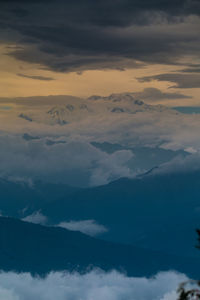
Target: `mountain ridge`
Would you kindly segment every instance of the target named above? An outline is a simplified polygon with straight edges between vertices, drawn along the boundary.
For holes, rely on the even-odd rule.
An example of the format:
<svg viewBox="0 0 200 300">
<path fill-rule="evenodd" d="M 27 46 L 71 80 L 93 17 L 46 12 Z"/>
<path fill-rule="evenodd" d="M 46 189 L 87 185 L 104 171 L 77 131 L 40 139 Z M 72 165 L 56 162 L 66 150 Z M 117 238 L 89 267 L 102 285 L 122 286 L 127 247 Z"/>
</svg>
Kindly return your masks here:
<svg viewBox="0 0 200 300">
<path fill-rule="evenodd" d="M 11 218 L 5 217 L 0 217 L 0 270 L 7 271 L 28 272 L 35 274 L 44 275 L 51 271 L 77 271 L 81 273 L 86 273 L 89 269 L 100 268 L 106 271 L 114 269 L 126 272 L 131 276 L 151 276 L 160 271 L 174 270 L 185 273 L 195 278 L 198 274 L 194 265 L 198 264 L 197 260 L 190 258 L 178 257 L 131 246 L 117 244 L 89 237 L 79 232 L 70 231 L 62 228 L 54 227 L 50 227 L 34 224 Z"/>
</svg>

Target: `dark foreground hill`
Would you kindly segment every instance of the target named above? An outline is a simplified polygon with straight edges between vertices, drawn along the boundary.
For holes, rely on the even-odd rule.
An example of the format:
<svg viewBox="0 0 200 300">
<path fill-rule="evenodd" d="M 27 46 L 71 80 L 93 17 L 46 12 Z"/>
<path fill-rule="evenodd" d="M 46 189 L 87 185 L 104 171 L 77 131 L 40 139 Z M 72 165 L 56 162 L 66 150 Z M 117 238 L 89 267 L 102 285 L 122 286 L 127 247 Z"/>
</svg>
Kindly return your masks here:
<svg viewBox="0 0 200 300">
<path fill-rule="evenodd" d="M 200 171 L 191 173 L 178 173 L 149 176 L 133 179 L 121 179 L 104 186 L 77 191 L 58 200 L 54 200 L 47 204 L 40 204 L 36 210 L 40 208 L 42 213 L 47 216 L 52 223 L 55 222 L 69 220 L 95 219 L 98 223 L 102 224 L 109 229 L 101 238 L 116 242 L 133 244 L 139 247 L 162 251 L 179 255 L 199 257 L 199 251 L 195 249 L 196 241 L 196 235 L 195 230 L 200 227 Z"/>
<path fill-rule="evenodd" d="M 77 189 L 61 185 L 36 183 L 32 188 L 27 185 L 21 185 L 4 181 L 0 181 L 0 210 L 3 215 L 19 218 L 23 218 L 37 211 L 48 217 L 49 225 L 57 224 L 63 221 L 75 220 L 75 221 L 92 219 L 108 228 L 108 231 L 100 236 L 103 239 L 114 242 L 132 244 L 142 248 L 147 248 L 153 250 L 170 253 L 175 255 L 192 256 L 199 257 L 199 251 L 195 249 L 196 239 L 195 229 L 200 227 L 200 171 L 191 173 L 187 172 L 149 176 L 145 176 L 131 180 L 127 179 L 121 179 L 107 185 L 103 186 L 85 189 Z"/>
<path fill-rule="evenodd" d="M 67 270 L 71 271 L 76 270 L 80 272 L 84 272 L 93 267 L 99 267 L 106 271 L 114 268 L 122 271 L 126 271 L 128 275 L 135 276 L 149 276 L 154 274 L 159 271 L 172 270 L 176 270 L 187 274 L 192 277 L 197 277 L 200 269 L 200 262 L 193 259 L 177 257 L 147 250 L 142 249 L 131 246 L 112 243 L 92 238 L 79 232 L 75 232 L 57 227 L 47 227 L 25 222 L 12 218 L 0 217 L 0 269 L 6 271 L 13 270 L 19 272 L 30 272 L 33 274 L 38 274 L 43 275 L 50 271 Z"/>
</svg>

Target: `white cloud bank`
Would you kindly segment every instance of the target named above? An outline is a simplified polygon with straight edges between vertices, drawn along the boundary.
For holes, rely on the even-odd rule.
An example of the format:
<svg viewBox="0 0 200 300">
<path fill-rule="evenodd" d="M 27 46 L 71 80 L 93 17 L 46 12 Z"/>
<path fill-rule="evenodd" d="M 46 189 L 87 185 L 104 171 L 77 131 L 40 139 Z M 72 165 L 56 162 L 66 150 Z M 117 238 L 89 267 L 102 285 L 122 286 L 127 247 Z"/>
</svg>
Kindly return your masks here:
<svg viewBox="0 0 200 300">
<path fill-rule="evenodd" d="M 96 221 L 94 220 L 88 220 L 72 221 L 72 220 L 68 222 L 62 222 L 57 226 L 65 228 L 69 230 L 75 231 L 79 231 L 83 233 L 91 236 L 95 236 L 97 235 L 108 231 L 108 229 L 104 226 L 100 224 L 96 223 Z"/>
<path fill-rule="evenodd" d="M 33 278 L 29 273 L 17 274 L 12 272 L 6 273 L 4 272 L 0 273 L 0 299 L 9 300 L 33 300 L 37 299 L 44 300 L 53 300 L 57 299 L 62 300 L 125 300 L 177 300 L 177 295 L 176 291 L 179 284 L 187 279 L 185 275 L 172 272 L 159 273 L 154 277 L 149 279 L 145 278 L 130 278 L 118 272 L 114 271 L 106 273 L 101 271 L 92 271 L 84 275 L 81 275 L 77 273 L 72 274 L 68 273 L 50 273 L 46 278 L 42 279 L 37 277 Z"/>
<path fill-rule="evenodd" d="M 64 143 L 48 146 L 45 139 L 26 141 L 21 137 L 12 135 L 2 136 L 0 134 L 0 155 L 1 159 L 0 172 L 0 177 L 16 181 L 24 181 L 39 180 L 56 183 L 57 182 L 71 185 L 86 186 L 91 185 L 93 186 L 106 184 L 121 177 L 129 177 L 134 176 L 134 172 L 129 168 L 128 163 L 134 156 L 132 152 L 128 150 L 121 150 L 111 154 L 106 153 L 94 147 L 88 142 L 81 140 L 74 141 L 72 140 L 68 140 Z"/>
<path fill-rule="evenodd" d="M 1 123 L 0 138 L 0 155 L 1 159 L 0 170 L 0 177 L 8 180 L 33 182 L 37 180 L 62 183 L 79 186 L 94 186 L 103 185 L 123 177 L 133 178 L 138 172 L 134 167 L 134 160 L 137 160 L 132 151 L 126 150 L 135 146 L 150 147 L 157 147 L 174 150 L 184 150 L 191 154 L 200 152 L 200 141 L 199 137 L 200 115 L 185 115 L 162 106 L 151 106 L 139 101 L 135 101 L 128 93 L 121 95 L 110 95 L 107 99 L 91 100 L 67 100 L 60 105 L 53 107 L 51 98 L 46 97 L 37 101 L 33 99 L 29 101 L 25 99 L 17 102 L 10 111 L 0 112 Z M 122 149 L 112 153 L 106 153 L 90 144 L 95 141 L 100 143 L 107 142 L 121 145 Z M 35 120 L 31 122 L 18 116 L 22 113 L 29 116 Z M 66 124 L 61 126 L 52 121 L 62 121 L 63 117 Z M 48 113 L 53 110 L 53 115 Z M 54 98 L 55 102 L 60 99 Z"/>
</svg>

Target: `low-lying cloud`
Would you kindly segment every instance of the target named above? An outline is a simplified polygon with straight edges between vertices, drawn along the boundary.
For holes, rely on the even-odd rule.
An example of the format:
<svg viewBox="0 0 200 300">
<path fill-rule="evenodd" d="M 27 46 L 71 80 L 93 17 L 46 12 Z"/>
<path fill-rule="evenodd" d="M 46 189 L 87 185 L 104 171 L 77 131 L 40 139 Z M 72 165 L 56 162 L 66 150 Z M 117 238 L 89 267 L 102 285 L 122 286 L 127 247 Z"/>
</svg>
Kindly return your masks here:
<svg viewBox="0 0 200 300">
<path fill-rule="evenodd" d="M 6 137 L 0 137 L 0 140 L 5 142 L 1 146 L 0 152 L 2 163 L 0 167 L 0 177 L 6 178 L 10 180 L 19 181 L 20 178 L 27 181 L 30 180 L 40 180 L 50 182 L 59 182 L 73 185 L 92 186 L 105 184 L 121 177 L 128 177 L 133 176 L 134 172 L 131 171 L 128 165 L 128 162 L 133 156 L 132 152 L 128 150 L 121 150 L 111 154 L 105 153 L 93 146 L 89 143 L 82 140 L 76 141 L 71 141 L 64 143 L 59 143 L 48 146 L 45 139 L 27 141 L 20 137 L 8 136 Z"/>
<path fill-rule="evenodd" d="M 48 218 L 39 211 L 35 211 L 37 212 L 34 212 L 30 215 L 27 216 L 21 219 L 24 221 L 32 223 L 37 224 L 45 225 L 47 223 L 48 219 Z"/>
<path fill-rule="evenodd" d="M 45 278 L 33 277 L 28 273 L 19 274 L 11 272 L 7 273 L 4 272 L 0 273 L 0 299 L 13 300 L 33 300 L 37 299 L 46 300 L 53 300 L 57 299 L 62 300 L 116 300 L 177 300 L 177 295 L 176 291 L 179 284 L 187 279 L 185 275 L 172 272 L 158 273 L 154 278 L 139 278 L 127 277 L 126 275 L 113 271 L 108 273 L 98 270 L 82 275 L 75 273 L 51 273 Z"/>
<path fill-rule="evenodd" d="M 98 223 L 94 220 L 92 219 L 88 219 L 90 220 L 73 220 L 60 222 L 60 223 L 55 225 L 55 226 L 64 228 L 71 231 L 78 231 L 91 236 L 96 236 L 103 233 L 107 232 L 109 230 L 103 225 Z M 23 221 L 32 223 L 36 224 L 47 225 L 49 224 L 48 219 L 48 217 L 44 215 L 41 211 L 36 211 L 31 214 L 26 216 L 27 217 L 22 218 Z"/>
<path fill-rule="evenodd" d="M 103 225 L 98 223 L 94 220 L 92 219 L 88 219 L 90 220 L 73 220 L 60 222 L 59 224 L 53 225 L 55 226 L 64 228 L 68 230 L 81 232 L 87 235 L 94 236 L 107 232 L 109 230 Z M 49 225 L 49 221 L 47 216 L 46 216 L 40 211 L 33 212 L 33 213 L 22 218 L 23 221 L 32 223 L 37 224 L 45 225 Z"/>
<path fill-rule="evenodd" d="M 178 156 L 174 158 L 170 161 L 159 166 L 159 168 L 155 169 L 152 174 L 179 173 L 185 173 L 196 172 L 200 170 L 200 154 L 198 153 L 192 153 L 193 150 L 194 152 L 194 149 L 190 148 L 192 149 L 188 149 L 192 154 L 189 155 L 184 157 L 180 156 Z"/>
<path fill-rule="evenodd" d="M 62 222 L 57 225 L 57 226 L 65 228 L 69 230 L 75 231 L 79 231 L 85 234 L 92 236 L 94 236 L 107 232 L 108 230 L 106 227 L 100 224 L 99 224 L 94 220 L 84 220 L 74 221 L 72 220 L 68 222 Z"/>
</svg>

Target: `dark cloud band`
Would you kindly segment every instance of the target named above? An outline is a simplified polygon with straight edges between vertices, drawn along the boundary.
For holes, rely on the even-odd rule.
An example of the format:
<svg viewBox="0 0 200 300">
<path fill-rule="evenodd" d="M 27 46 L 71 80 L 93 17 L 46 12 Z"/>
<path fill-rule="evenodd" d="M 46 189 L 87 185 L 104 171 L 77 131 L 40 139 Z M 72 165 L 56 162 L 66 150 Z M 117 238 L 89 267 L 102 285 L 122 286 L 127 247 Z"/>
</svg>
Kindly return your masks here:
<svg viewBox="0 0 200 300">
<path fill-rule="evenodd" d="M 154 80 L 161 81 L 166 81 L 171 82 L 176 84 L 170 87 L 171 88 L 199 88 L 200 86 L 200 75 L 196 74 L 190 74 L 172 73 L 164 73 L 166 74 L 162 74 L 151 76 L 149 76 L 138 78 L 138 81 L 143 82 L 150 82 Z"/>
<path fill-rule="evenodd" d="M 50 81 L 55 79 L 51 77 L 37 76 L 33 76 L 32 74 L 32 76 L 19 73 L 18 72 L 17 76 L 24 77 L 25 78 L 38 80 L 45 81 Z"/>
<path fill-rule="evenodd" d="M 185 55 L 199 55 L 200 47 L 199 29 L 200 23 L 199 17 L 200 9 L 200 1 L 190 0 L 116 0 L 104 0 L 100 1 L 88 0 L 71 0 L 33 1 L 13 0 L 6 1 L 0 0 L 0 28 L 14 33 L 8 35 L 9 42 L 17 41 L 19 45 L 23 45 L 23 49 L 14 50 L 11 54 L 17 58 L 26 61 L 40 64 L 45 68 L 63 72 L 80 71 L 91 69 L 123 69 L 129 67 L 137 66 L 137 60 L 146 63 L 168 63 L 173 64 L 177 63 L 179 58 Z"/>
</svg>

